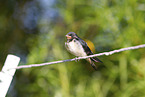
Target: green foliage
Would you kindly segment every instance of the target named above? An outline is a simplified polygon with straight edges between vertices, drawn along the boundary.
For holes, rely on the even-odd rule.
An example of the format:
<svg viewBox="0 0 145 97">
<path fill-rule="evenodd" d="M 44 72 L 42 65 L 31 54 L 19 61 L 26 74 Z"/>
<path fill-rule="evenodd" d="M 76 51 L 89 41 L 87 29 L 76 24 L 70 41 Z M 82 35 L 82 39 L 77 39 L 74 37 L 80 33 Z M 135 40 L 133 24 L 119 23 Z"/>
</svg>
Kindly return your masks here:
<svg viewBox="0 0 145 97">
<path fill-rule="evenodd" d="M 60 16 L 56 18 L 55 23 L 46 23 L 45 19 L 40 17 L 37 29 L 44 32 L 39 34 L 39 35 L 36 39 L 34 38 L 27 40 L 30 46 L 29 52 L 27 59 L 27 64 L 32 64 L 67 59 L 75 57 L 67 52 L 64 46 L 65 38 L 65 34 L 72 31 L 76 32 L 81 38 L 90 40 L 94 43 L 96 51 L 95 53 L 113 50 L 115 49 L 137 45 L 145 43 L 145 17 L 145 10 L 139 10 L 138 8 L 142 2 L 135 0 L 58 0 L 55 7 L 59 12 Z M 103 64 L 95 63 L 100 66 L 98 66 L 98 71 L 94 71 L 90 65 L 85 60 L 81 60 L 77 62 L 70 62 L 58 64 L 47 66 L 25 69 L 18 70 L 16 80 L 16 84 L 15 88 L 18 97 L 145 97 L 145 57 L 144 48 L 140 49 L 118 53 L 110 56 L 102 56 L 98 57 L 105 63 Z"/>
</svg>

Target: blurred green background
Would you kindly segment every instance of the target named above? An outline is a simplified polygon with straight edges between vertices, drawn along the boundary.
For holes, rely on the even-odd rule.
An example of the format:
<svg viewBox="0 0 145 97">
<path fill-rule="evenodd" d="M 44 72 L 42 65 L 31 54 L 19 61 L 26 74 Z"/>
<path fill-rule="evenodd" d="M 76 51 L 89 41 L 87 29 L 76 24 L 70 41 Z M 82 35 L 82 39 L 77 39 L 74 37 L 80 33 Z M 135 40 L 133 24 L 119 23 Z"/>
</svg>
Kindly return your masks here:
<svg viewBox="0 0 145 97">
<path fill-rule="evenodd" d="M 143 44 L 145 43 L 145 0 L 2 0 L 0 4 L 0 69 L 3 65 L 7 54 L 13 54 L 21 57 L 21 61 L 20 65 L 27 64 L 31 64 L 55 61 L 58 60 L 63 60 L 72 58 L 76 57 L 67 52 L 65 48 L 64 43 L 66 40 L 65 35 L 69 32 L 75 32 L 83 39 L 91 41 L 94 45 L 95 49 L 94 53 L 97 53 L 109 51 L 121 48 L 133 46 Z M 98 58 L 104 62 L 104 64 L 100 64 L 96 63 L 98 66 L 98 71 L 94 71 L 90 65 L 85 60 L 81 60 L 77 62 L 69 62 L 40 67 L 29 68 L 17 70 L 12 83 L 6 97 L 145 97 L 145 48 L 140 49 L 127 51 L 108 56 L 101 56 Z"/>
</svg>

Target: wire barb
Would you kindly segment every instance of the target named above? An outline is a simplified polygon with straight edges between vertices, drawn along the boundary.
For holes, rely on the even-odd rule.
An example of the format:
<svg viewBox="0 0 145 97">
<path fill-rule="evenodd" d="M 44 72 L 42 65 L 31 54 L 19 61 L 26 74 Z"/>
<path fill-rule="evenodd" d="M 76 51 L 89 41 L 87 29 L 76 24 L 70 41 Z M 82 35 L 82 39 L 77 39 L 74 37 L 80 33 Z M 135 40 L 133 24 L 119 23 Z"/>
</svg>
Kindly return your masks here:
<svg viewBox="0 0 145 97">
<path fill-rule="evenodd" d="M 83 57 L 79 57 L 71 59 L 65 60 L 63 60 L 51 62 L 38 64 L 24 65 L 19 66 L 15 68 L 10 68 L 13 69 L 18 69 L 27 68 L 36 67 L 48 65 L 61 63 L 65 62 L 74 61 L 82 59 L 86 59 L 87 58 L 100 56 L 104 55 L 109 56 L 107 55 L 112 55 L 112 54 L 124 51 L 128 50 L 132 50 L 141 48 L 145 48 L 145 44 L 141 44 L 143 45 L 134 46 L 120 49 L 111 51 L 109 52 L 105 52 L 97 54 L 87 56 Z"/>
</svg>

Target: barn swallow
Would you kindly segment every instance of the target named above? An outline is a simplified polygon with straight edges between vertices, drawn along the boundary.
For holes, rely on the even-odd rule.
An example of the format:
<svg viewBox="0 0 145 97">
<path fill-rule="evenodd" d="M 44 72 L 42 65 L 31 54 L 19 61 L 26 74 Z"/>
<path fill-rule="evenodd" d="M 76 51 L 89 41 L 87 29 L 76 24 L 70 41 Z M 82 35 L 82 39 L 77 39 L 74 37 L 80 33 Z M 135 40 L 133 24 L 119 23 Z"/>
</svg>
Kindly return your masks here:
<svg viewBox="0 0 145 97">
<path fill-rule="evenodd" d="M 70 32 L 66 35 L 67 41 L 66 43 L 65 41 L 65 46 L 68 51 L 72 54 L 78 57 L 84 57 L 89 55 L 93 55 L 93 53 L 88 46 L 86 42 L 79 37 L 78 37 L 76 33 L 72 32 Z M 92 58 L 85 59 L 88 61 L 89 61 L 89 62 L 94 69 L 97 70 L 97 68 L 95 64 L 93 63 L 96 62 L 104 63 L 96 57 L 92 57 Z"/>
</svg>

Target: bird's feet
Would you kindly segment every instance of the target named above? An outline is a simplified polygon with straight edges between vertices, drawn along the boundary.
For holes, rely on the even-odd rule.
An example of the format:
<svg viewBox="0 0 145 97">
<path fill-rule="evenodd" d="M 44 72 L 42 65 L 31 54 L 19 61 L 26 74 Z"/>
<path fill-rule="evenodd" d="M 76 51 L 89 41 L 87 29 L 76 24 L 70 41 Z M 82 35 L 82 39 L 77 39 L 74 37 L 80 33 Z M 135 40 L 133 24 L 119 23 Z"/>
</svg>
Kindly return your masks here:
<svg viewBox="0 0 145 97">
<path fill-rule="evenodd" d="M 78 56 L 77 58 L 76 56 L 75 61 L 78 62 L 79 60 Z"/>
</svg>

